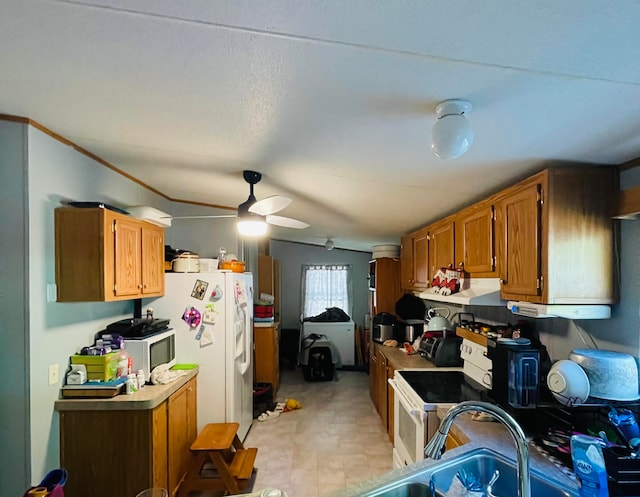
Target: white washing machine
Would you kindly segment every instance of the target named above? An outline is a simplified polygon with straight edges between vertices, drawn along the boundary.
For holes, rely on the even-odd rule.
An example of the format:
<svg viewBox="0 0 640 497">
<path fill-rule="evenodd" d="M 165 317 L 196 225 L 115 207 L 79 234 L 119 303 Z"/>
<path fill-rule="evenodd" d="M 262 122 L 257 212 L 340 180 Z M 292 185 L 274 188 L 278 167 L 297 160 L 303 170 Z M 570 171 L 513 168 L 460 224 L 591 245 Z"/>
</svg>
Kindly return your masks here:
<svg viewBox="0 0 640 497">
<path fill-rule="evenodd" d="M 313 333 L 316 334 L 324 335 L 330 339 L 340 355 L 339 362 L 342 366 L 351 366 L 355 365 L 355 324 L 352 320 L 347 322 L 311 322 L 307 321 L 303 322 L 303 335 L 307 336 Z"/>
</svg>

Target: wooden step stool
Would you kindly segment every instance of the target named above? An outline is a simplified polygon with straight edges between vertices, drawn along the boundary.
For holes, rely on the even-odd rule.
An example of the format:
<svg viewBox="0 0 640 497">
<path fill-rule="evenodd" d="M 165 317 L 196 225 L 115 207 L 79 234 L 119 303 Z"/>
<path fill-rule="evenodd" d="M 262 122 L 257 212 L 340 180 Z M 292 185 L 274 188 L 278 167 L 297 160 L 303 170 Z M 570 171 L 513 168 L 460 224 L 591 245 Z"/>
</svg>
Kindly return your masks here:
<svg viewBox="0 0 640 497">
<path fill-rule="evenodd" d="M 225 490 L 229 494 L 238 494 L 242 492 L 250 492 L 254 481 L 252 477 L 255 473 L 254 464 L 257 454 L 257 448 L 245 448 L 237 435 L 239 423 L 212 423 L 206 425 L 193 443 L 190 448 L 196 456 L 193 466 L 189 468 L 188 472 L 178 492 L 177 497 L 187 497 L 191 491 L 216 490 Z M 208 472 L 204 466 L 211 461 L 218 473 L 213 478 L 204 474 Z"/>
</svg>

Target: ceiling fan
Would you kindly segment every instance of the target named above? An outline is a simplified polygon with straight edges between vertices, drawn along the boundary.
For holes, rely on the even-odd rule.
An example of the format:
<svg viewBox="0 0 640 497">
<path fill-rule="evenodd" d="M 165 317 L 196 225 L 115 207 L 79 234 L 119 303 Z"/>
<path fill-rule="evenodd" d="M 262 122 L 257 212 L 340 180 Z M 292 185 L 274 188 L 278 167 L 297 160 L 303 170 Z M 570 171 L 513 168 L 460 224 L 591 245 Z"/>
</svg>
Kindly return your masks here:
<svg viewBox="0 0 640 497">
<path fill-rule="evenodd" d="M 309 227 L 309 224 L 298 220 L 286 217 L 273 215 L 283 209 L 291 203 L 291 199 L 278 195 L 271 196 L 258 201 L 254 194 L 254 185 L 258 183 L 262 177 L 261 173 L 248 170 L 243 171 L 243 178 L 250 186 L 250 193 L 248 199 L 239 205 L 237 211 L 237 215 L 186 216 L 172 218 L 176 219 L 213 218 L 230 218 L 237 217 L 238 221 L 237 226 L 239 233 L 246 236 L 260 236 L 266 233 L 268 225 L 274 225 L 288 228 L 301 229 Z"/>
</svg>

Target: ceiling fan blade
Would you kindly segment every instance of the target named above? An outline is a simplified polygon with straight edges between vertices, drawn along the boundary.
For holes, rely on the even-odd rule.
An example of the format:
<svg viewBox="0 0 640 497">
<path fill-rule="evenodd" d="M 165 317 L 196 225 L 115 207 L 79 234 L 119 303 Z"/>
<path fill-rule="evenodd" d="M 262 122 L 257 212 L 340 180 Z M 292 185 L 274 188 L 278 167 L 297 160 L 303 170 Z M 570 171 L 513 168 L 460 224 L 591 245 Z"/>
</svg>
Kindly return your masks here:
<svg viewBox="0 0 640 497">
<path fill-rule="evenodd" d="M 235 218 L 238 216 L 235 214 L 231 215 L 200 215 L 186 216 L 182 216 L 172 217 L 171 219 L 175 220 L 188 219 L 203 219 L 224 218 Z"/>
<path fill-rule="evenodd" d="M 280 216 L 266 215 L 266 222 L 273 225 L 290 228 L 300 229 L 304 229 L 310 226 L 310 225 L 304 222 L 294 219 Z"/>
<path fill-rule="evenodd" d="M 263 199 L 254 203 L 254 204 L 249 207 L 249 212 L 264 216 L 270 215 L 283 209 L 291 203 L 291 199 L 278 195 L 274 195 Z"/>
</svg>

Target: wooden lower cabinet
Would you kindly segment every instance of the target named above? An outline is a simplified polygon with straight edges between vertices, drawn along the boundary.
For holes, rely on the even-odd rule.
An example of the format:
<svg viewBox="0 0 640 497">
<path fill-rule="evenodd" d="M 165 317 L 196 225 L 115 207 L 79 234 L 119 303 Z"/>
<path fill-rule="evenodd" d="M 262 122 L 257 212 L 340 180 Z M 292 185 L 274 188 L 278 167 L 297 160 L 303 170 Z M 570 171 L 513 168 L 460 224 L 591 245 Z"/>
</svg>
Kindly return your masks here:
<svg viewBox="0 0 640 497">
<path fill-rule="evenodd" d="M 378 360 L 376 352 L 376 348 L 374 344 L 372 344 L 370 349 L 369 362 L 370 395 L 374 407 L 378 410 L 378 399 L 379 395 L 378 380 Z"/>
<path fill-rule="evenodd" d="M 372 345 L 369 358 L 370 394 L 373 403 L 384 425 L 390 439 L 393 443 L 394 417 L 394 391 L 390 384 L 389 386 L 388 379 L 394 376 L 395 369 L 380 348 Z"/>
<path fill-rule="evenodd" d="M 394 442 L 394 391 L 390 384 L 386 381 L 387 385 L 387 432 L 390 440 L 393 445 Z M 395 370 L 392 364 L 388 360 L 387 365 L 387 369 L 386 380 L 394 378 Z"/>
<path fill-rule="evenodd" d="M 376 353 L 377 355 L 377 363 L 378 369 L 377 378 L 378 400 L 378 412 L 386 429 L 388 425 L 388 413 L 387 366 L 388 362 L 386 357 L 379 348 Z"/>
<path fill-rule="evenodd" d="M 190 446 L 197 437 L 196 408 L 196 389 L 195 378 L 182 387 L 167 400 L 167 410 L 168 472 L 169 490 L 171 495 L 175 495 L 193 460 L 193 456 L 190 450 Z"/>
<path fill-rule="evenodd" d="M 189 447 L 197 436 L 196 403 L 196 378 L 194 377 L 182 386 L 164 401 L 152 409 L 126 410 L 97 409 L 93 410 L 60 410 L 60 454 L 61 464 L 70 474 L 64 490 L 67 497 L 107 497 L 120 496 L 133 497 L 142 490 L 152 487 L 168 488 L 170 496 L 175 494 L 193 459 Z"/>
<path fill-rule="evenodd" d="M 269 383 L 272 385 L 274 398 L 275 398 L 279 387 L 280 376 L 279 359 L 279 345 L 280 341 L 279 334 L 279 324 L 275 323 L 273 326 L 265 327 L 254 326 L 254 343 L 255 359 L 254 363 L 255 373 L 255 381 L 261 383 Z"/>
</svg>

